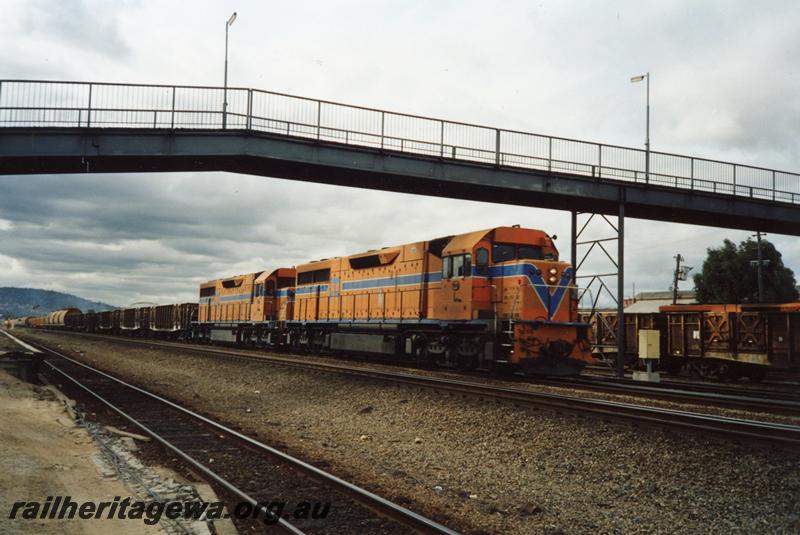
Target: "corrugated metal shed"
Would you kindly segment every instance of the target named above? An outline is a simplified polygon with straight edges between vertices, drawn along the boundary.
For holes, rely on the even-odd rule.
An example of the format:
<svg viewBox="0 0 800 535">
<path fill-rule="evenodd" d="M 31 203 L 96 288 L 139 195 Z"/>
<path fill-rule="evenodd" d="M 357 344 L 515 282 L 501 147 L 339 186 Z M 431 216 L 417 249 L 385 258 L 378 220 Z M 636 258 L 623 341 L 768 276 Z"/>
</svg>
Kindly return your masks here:
<svg viewBox="0 0 800 535">
<path fill-rule="evenodd" d="M 659 313 L 659 306 L 672 305 L 672 298 L 669 299 L 648 299 L 636 302 L 629 305 L 624 309 L 625 313 Z M 678 299 L 676 304 L 691 304 L 695 303 L 694 299 Z"/>
</svg>

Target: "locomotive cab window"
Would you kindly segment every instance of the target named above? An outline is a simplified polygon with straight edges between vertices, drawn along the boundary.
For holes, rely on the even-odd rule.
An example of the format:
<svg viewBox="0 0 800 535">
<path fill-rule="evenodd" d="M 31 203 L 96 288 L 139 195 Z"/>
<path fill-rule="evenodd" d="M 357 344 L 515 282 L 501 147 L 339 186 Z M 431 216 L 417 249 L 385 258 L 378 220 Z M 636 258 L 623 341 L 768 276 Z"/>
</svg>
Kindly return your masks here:
<svg viewBox="0 0 800 535">
<path fill-rule="evenodd" d="M 454 257 L 453 270 L 453 276 L 458 277 L 467 277 L 471 275 L 471 255 L 466 254 Z"/>
<path fill-rule="evenodd" d="M 450 278 L 452 275 L 452 257 L 448 256 L 443 258 L 442 269 L 442 279 Z"/>
<path fill-rule="evenodd" d="M 524 259 L 541 260 L 545 258 L 541 246 L 532 245 L 493 244 L 492 253 L 492 259 L 494 263 L 508 261 L 516 259 Z"/>
<path fill-rule="evenodd" d="M 507 261 L 515 259 L 515 245 L 502 244 L 494 243 L 492 249 L 492 261 L 495 263 Z"/>
<path fill-rule="evenodd" d="M 517 253 L 517 259 L 528 259 L 539 260 L 543 259 L 542 249 L 540 246 L 526 245 L 519 245 Z"/>
<path fill-rule="evenodd" d="M 480 247 L 476 252 L 476 271 L 478 275 L 482 275 L 484 276 L 488 274 L 488 268 L 489 256 L 487 248 Z"/>
<path fill-rule="evenodd" d="M 453 264 L 452 270 L 451 277 L 463 277 L 463 256 L 457 255 L 452 257 L 452 266 Z"/>
<path fill-rule="evenodd" d="M 459 277 L 462 278 L 471 276 L 471 254 L 464 254 L 445 257 L 443 259 L 443 263 L 442 278 L 448 278 Z"/>
<path fill-rule="evenodd" d="M 298 274 L 298 284 L 305 284 L 314 283 L 325 282 L 329 281 L 330 277 L 330 271 L 329 267 L 324 269 L 321 269 L 299 273 Z"/>
<path fill-rule="evenodd" d="M 207 297 L 214 296 L 215 294 L 215 287 L 211 286 L 213 287 L 205 287 L 200 289 L 200 297 Z"/>
<path fill-rule="evenodd" d="M 313 281 L 316 282 L 326 282 L 330 280 L 330 269 L 329 268 L 325 269 L 314 270 Z"/>
</svg>

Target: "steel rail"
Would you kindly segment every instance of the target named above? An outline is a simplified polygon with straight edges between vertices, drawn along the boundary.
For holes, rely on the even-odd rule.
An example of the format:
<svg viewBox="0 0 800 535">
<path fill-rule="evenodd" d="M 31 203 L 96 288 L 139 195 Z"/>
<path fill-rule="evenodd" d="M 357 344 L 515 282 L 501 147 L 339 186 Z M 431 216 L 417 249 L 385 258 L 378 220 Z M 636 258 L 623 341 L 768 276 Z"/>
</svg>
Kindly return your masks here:
<svg viewBox="0 0 800 535">
<path fill-rule="evenodd" d="M 237 351 L 181 344 L 128 340 L 108 337 L 107 339 L 142 345 L 160 346 L 164 348 L 185 350 L 208 355 L 220 355 L 241 360 L 270 362 L 297 368 L 336 373 L 373 380 L 452 392 L 457 394 L 496 399 L 533 406 L 610 418 L 631 422 L 641 422 L 667 428 L 680 428 L 732 437 L 795 447 L 800 446 L 800 426 L 713 415 L 606 400 L 591 399 L 568 395 L 547 393 L 457 379 L 415 375 L 408 373 L 349 367 L 337 364 L 305 361 L 275 355 L 257 355 Z"/>
<path fill-rule="evenodd" d="M 640 383 L 627 379 L 580 376 L 568 378 L 548 378 L 537 382 L 541 384 L 566 387 L 589 388 L 602 391 L 625 394 L 644 395 L 652 397 L 680 402 L 699 403 L 710 402 L 716 405 L 746 409 L 759 409 L 790 414 L 800 414 L 800 397 L 785 398 L 769 397 L 769 392 L 761 390 L 746 390 L 734 391 L 734 389 L 718 388 L 711 385 L 702 385 L 666 383 L 652 384 Z M 789 392 L 772 392 L 776 395 L 787 394 Z"/>
<path fill-rule="evenodd" d="M 787 393 L 800 399 L 800 383 L 796 381 L 800 376 L 796 371 L 778 369 L 768 371 L 771 376 L 756 383 L 740 384 L 740 385 L 718 382 L 700 377 L 694 379 L 677 376 L 668 379 L 659 384 L 664 385 L 670 384 L 676 386 L 685 385 L 691 389 L 706 388 L 720 391 L 725 390 L 729 392 L 740 391 L 756 392 L 767 396 L 772 393 Z M 608 375 L 609 369 L 608 365 L 604 363 L 588 365 L 584 370 L 595 372 L 582 376 L 588 378 L 613 381 L 630 381 L 630 379 L 624 379 Z M 774 390 L 755 388 L 750 385 L 784 387 L 795 387 L 774 391 Z"/>
<path fill-rule="evenodd" d="M 274 518 L 273 513 L 259 504 L 258 501 L 199 462 L 133 416 L 127 413 L 60 368 L 51 361 L 46 360 L 42 363 L 89 394 L 137 427 L 180 458 L 184 462 L 200 472 L 205 477 L 219 485 L 238 498 L 256 508 L 268 518 Z M 296 528 L 282 518 L 277 518 L 277 525 L 283 532 L 298 535 L 304 534 L 304 532 Z M 56 353 L 59 357 L 82 365 L 111 379 L 111 376 L 88 367 L 68 357 Z M 121 385 L 132 387 L 126 383 L 118 381 Z M 52 352 L 50 349 L 45 352 Z"/>
<path fill-rule="evenodd" d="M 658 383 L 642 383 L 627 377 L 623 378 L 599 375 L 582 375 L 574 379 L 595 383 L 604 383 L 646 386 L 652 388 L 674 389 L 679 390 L 685 387 L 686 391 L 751 396 L 761 399 L 778 399 L 784 401 L 800 401 L 800 388 L 781 388 L 779 384 L 774 384 L 778 389 L 763 388 L 763 386 L 773 384 L 766 381 L 737 384 L 707 382 L 678 377 L 671 377 Z"/>
<path fill-rule="evenodd" d="M 50 354 L 79 366 L 116 384 L 139 393 L 218 431 L 233 437 L 249 446 L 278 458 L 299 472 L 325 483 L 349 496 L 362 505 L 421 533 L 443 535 L 458 535 L 458 532 L 386 499 L 261 442 L 155 394 L 72 358 L 37 342 L 35 345 L 46 354 Z M 241 499 L 262 510 L 265 514 L 272 515 L 269 510 L 259 505 L 257 501 L 175 446 L 131 415 L 126 413 L 60 368 L 50 360 L 45 360 L 44 363 L 132 423 L 214 481 Z M 301 534 L 303 533 L 280 517 L 277 522 L 286 533 Z"/>
</svg>

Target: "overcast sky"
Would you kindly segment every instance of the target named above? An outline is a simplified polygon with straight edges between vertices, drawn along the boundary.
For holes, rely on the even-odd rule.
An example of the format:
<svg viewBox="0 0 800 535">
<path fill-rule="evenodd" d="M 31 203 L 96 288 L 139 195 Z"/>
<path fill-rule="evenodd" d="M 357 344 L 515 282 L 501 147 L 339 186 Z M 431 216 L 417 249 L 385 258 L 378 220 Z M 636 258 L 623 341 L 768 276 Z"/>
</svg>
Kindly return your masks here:
<svg viewBox="0 0 800 535">
<path fill-rule="evenodd" d="M 644 141 L 644 84 L 630 84 L 629 77 L 649 70 L 652 75 L 652 150 L 675 152 L 800 172 L 800 5 L 797 1 L 547 2 L 425 1 L 221 2 L 0 0 L 4 31 L 0 32 L 0 78 L 222 85 L 225 22 L 233 10 L 239 13 L 230 33 L 229 84 L 531 132 L 641 147 Z M 561 211 L 524 208 L 317 185 L 223 173 L 25 176 L 0 178 L 0 285 L 55 289 L 119 305 L 140 301 L 169 302 L 195 299 L 200 281 L 497 225 L 519 224 L 557 234 L 564 259 L 569 257 L 569 213 Z M 750 233 L 627 219 L 626 292 L 669 289 L 676 252 L 699 270 L 707 247 L 718 246 L 725 237 L 739 241 Z M 771 235 L 789 267 L 800 272 L 800 239 Z"/>
</svg>

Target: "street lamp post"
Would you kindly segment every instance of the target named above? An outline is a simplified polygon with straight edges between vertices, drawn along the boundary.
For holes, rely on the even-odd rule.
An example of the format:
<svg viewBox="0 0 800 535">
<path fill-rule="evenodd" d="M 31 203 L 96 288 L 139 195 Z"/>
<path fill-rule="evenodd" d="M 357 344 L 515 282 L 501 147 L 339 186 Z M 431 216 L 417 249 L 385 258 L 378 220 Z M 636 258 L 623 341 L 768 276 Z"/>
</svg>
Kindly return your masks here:
<svg viewBox="0 0 800 535">
<path fill-rule="evenodd" d="M 228 36 L 230 27 L 236 19 L 237 14 L 235 11 L 229 18 L 226 23 L 225 36 L 225 52 L 224 75 L 224 90 L 223 111 L 222 124 L 224 130 L 227 124 L 227 108 L 228 104 L 227 97 L 228 63 Z"/>
<path fill-rule="evenodd" d="M 646 79 L 646 93 L 647 97 L 646 112 L 646 140 L 645 144 L 646 150 L 646 170 L 645 168 L 646 183 L 649 183 L 650 165 L 650 74 L 648 70 L 647 74 L 631 77 L 630 81 L 633 83 L 640 82 Z"/>
</svg>

